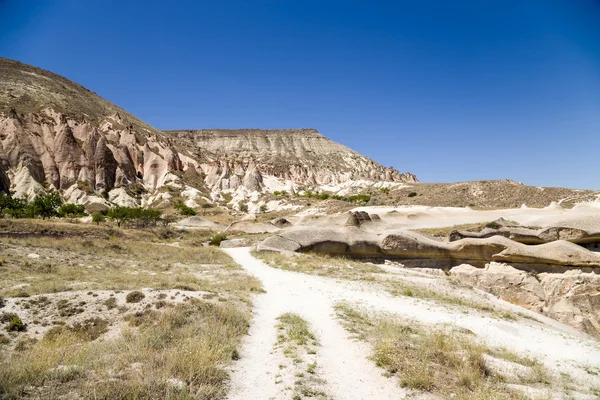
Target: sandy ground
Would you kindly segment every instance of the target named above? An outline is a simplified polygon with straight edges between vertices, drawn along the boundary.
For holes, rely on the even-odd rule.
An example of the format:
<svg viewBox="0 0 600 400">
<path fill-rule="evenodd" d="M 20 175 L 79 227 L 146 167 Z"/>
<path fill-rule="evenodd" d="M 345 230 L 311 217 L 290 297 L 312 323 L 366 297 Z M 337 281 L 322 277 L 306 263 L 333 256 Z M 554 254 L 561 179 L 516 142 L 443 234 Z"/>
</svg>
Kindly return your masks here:
<svg viewBox="0 0 600 400">
<path fill-rule="evenodd" d="M 450 324 L 468 329 L 492 346 L 502 346 L 519 354 L 532 356 L 539 359 L 551 370 L 568 374 L 584 385 L 600 385 L 600 377 L 587 374 L 584 367 L 600 368 L 600 345 L 572 328 L 553 320 L 544 317 L 514 321 L 491 318 L 474 310 L 468 312 L 413 298 L 395 297 L 374 288 L 367 283 L 342 281 L 275 269 L 252 257 L 249 248 L 224 249 L 240 265 L 263 282 L 266 294 L 256 295 L 254 319 L 241 351 L 241 360 L 234 363 L 232 374 L 232 387 L 228 399 L 287 399 L 287 395 L 275 380 L 282 358 L 272 351 L 276 341 L 276 318 L 284 312 L 296 312 L 310 323 L 321 345 L 318 352 L 317 362 L 331 398 L 345 400 L 406 398 L 407 394 L 394 379 L 384 377 L 379 369 L 367 358 L 371 350 L 366 344 L 352 340 L 335 319 L 332 307 L 337 301 L 347 301 L 375 310 L 392 313 L 430 324 Z M 490 301 L 511 311 L 516 307 L 490 297 Z"/>
</svg>

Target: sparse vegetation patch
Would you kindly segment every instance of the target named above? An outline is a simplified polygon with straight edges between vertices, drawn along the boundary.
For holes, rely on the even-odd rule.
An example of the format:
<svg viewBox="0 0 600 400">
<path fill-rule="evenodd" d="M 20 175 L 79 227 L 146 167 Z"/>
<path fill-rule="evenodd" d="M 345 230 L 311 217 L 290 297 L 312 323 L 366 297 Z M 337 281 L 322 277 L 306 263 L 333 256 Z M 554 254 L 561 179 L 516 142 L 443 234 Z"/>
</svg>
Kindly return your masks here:
<svg viewBox="0 0 600 400">
<path fill-rule="evenodd" d="M 524 361 L 516 355 L 504 349 L 498 350 L 490 348 L 477 341 L 471 333 L 448 327 L 430 327 L 411 321 L 402 321 L 390 316 L 382 315 L 371 315 L 346 303 L 338 303 L 335 308 L 338 316 L 347 330 L 355 334 L 358 339 L 367 341 L 373 345 L 372 360 L 390 375 L 397 377 L 401 386 L 420 391 L 429 392 L 457 399 L 506 399 L 525 398 L 522 393 L 511 388 L 509 384 L 522 385 L 532 385 L 538 388 L 545 388 L 551 382 L 538 378 L 535 383 L 529 378 L 530 374 L 546 376 L 550 374 L 540 362 L 530 360 Z M 528 371 L 521 376 L 511 377 L 494 368 L 488 359 L 499 359 L 516 364 L 515 369 Z"/>
</svg>

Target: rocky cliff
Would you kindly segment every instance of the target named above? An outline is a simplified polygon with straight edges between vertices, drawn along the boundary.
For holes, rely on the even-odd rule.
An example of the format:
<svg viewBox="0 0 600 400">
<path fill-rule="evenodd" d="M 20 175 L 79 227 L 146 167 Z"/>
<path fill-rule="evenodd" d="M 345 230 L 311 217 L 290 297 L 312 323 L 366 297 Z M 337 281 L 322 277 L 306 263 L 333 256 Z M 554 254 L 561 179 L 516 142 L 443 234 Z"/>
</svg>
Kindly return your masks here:
<svg viewBox="0 0 600 400">
<path fill-rule="evenodd" d="M 49 188 L 61 189 L 70 200 L 82 203 L 91 201 L 108 206 L 107 200 L 115 202 L 130 202 L 132 198 L 124 191 L 141 184 L 151 192 L 167 184 L 175 184 L 180 190 L 192 185 L 206 194 L 209 188 L 214 193 L 242 188 L 248 193 L 265 190 L 265 175 L 291 183 L 315 187 L 354 180 L 402 182 L 416 182 L 416 177 L 409 173 L 401 174 L 324 137 L 313 129 L 283 130 L 237 130 L 159 131 L 80 85 L 53 73 L 15 61 L 0 58 L 0 191 L 12 191 L 21 196 L 32 197 Z"/>
</svg>

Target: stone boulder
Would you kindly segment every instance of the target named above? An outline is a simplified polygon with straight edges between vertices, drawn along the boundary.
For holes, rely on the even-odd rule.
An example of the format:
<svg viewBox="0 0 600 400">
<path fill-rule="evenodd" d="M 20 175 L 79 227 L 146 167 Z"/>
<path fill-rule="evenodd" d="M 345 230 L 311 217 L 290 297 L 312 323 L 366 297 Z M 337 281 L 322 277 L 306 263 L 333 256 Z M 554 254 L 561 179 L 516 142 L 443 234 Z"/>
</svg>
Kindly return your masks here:
<svg viewBox="0 0 600 400">
<path fill-rule="evenodd" d="M 546 297 L 541 283 L 533 276 L 525 271 L 519 270 L 507 264 L 493 262 L 488 264 L 483 268 L 477 268 L 467 264 L 463 264 L 453 268 L 450 271 L 451 276 L 457 277 L 463 282 L 467 283 L 472 286 L 493 294 L 508 302 L 539 312 L 543 309 Z"/>
</svg>

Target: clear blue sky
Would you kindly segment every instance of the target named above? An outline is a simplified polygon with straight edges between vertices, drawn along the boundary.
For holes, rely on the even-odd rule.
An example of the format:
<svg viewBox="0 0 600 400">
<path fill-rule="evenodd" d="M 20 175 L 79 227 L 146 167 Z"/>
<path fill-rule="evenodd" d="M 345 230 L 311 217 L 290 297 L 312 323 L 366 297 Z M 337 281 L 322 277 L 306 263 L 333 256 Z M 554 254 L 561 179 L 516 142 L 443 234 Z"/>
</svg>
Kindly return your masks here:
<svg viewBox="0 0 600 400">
<path fill-rule="evenodd" d="M 257 127 L 262 128 L 310 127 L 384 164 L 415 173 L 424 183 L 509 178 L 528 184 L 600 189 L 600 0 L 437 0 L 381 2 L 375 1 L 176 1 L 0 0 L 0 56 L 16 59 L 59 73 L 85 86 L 160 129 Z"/>
</svg>

